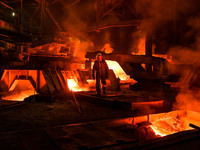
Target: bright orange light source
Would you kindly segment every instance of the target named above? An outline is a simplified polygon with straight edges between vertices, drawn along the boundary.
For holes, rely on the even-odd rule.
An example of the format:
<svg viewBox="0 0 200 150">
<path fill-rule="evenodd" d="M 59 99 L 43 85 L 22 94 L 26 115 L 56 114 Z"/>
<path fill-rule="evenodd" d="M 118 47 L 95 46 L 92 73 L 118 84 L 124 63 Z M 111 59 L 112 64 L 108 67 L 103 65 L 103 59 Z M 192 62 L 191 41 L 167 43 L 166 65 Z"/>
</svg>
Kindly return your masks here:
<svg viewBox="0 0 200 150">
<path fill-rule="evenodd" d="M 121 67 L 118 62 L 109 60 L 106 60 L 107 66 L 108 64 L 109 69 L 112 69 L 116 76 L 116 78 L 120 78 L 120 80 L 126 80 L 130 79 L 130 76 L 127 75 Z"/>
<path fill-rule="evenodd" d="M 183 119 L 179 120 L 178 118 L 174 117 L 168 117 L 164 118 L 161 118 L 152 122 L 152 125 L 149 126 L 152 128 L 156 135 L 158 135 L 162 137 L 168 135 L 176 133 L 182 131 L 192 129 L 188 126 L 186 126 L 186 121 L 188 120 Z"/>
<path fill-rule="evenodd" d="M 74 79 L 67 79 L 69 89 L 72 90 L 78 87 L 78 85 L 75 81 Z"/>
<path fill-rule="evenodd" d="M 31 95 L 37 94 L 37 93 L 32 85 L 29 80 L 24 80 L 18 79 L 16 80 L 15 80 L 11 87 L 10 87 L 8 95 L 4 96 L 2 96 L 2 99 L 5 100 L 22 101 L 25 100 L 23 99 L 30 96 Z"/>
<path fill-rule="evenodd" d="M 67 79 L 69 89 L 73 91 L 88 91 L 89 90 L 88 87 L 80 87 L 77 82 L 73 79 Z"/>
</svg>

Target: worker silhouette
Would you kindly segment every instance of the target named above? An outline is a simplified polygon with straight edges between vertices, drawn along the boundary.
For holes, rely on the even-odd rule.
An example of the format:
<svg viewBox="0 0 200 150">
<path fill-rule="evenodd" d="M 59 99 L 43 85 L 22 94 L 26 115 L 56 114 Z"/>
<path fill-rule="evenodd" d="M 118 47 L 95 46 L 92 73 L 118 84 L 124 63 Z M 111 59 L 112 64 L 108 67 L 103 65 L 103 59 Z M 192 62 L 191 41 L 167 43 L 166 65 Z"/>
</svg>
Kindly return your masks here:
<svg viewBox="0 0 200 150">
<path fill-rule="evenodd" d="M 99 53 L 96 55 L 96 59 L 93 66 L 92 76 L 95 80 L 96 78 L 96 90 L 97 94 L 95 95 L 100 96 L 101 94 L 101 82 L 102 84 L 103 94 L 106 94 L 106 79 L 108 79 L 109 75 L 109 70 L 108 66 L 106 62 L 102 57 L 101 53 Z"/>
</svg>

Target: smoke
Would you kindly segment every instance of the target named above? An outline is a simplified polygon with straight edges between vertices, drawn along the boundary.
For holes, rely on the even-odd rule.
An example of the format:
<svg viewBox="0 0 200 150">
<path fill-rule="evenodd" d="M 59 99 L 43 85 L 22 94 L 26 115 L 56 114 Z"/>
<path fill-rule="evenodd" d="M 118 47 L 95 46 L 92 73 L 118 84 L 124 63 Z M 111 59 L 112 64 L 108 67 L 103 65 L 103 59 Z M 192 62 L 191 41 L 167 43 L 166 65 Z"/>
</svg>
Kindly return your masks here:
<svg viewBox="0 0 200 150">
<path fill-rule="evenodd" d="M 181 89 L 176 98 L 176 101 L 173 106 L 173 109 L 187 109 L 196 111 L 200 111 L 200 90 L 198 89 L 200 86 L 200 23 L 200 19 L 199 0 L 171 0 L 167 1 L 159 0 L 139 0 L 137 9 L 139 18 L 143 18 L 138 30 L 132 33 L 132 43 L 130 48 L 133 53 L 134 54 L 138 52 L 144 51 L 145 47 L 141 47 L 141 41 L 144 41 L 146 35 L 153 35 L 153 39 L 156 45 L 156 49 L 158 53 L 166 54 L 172 56 L 173 60 L 176 65 L 175 67 L 169 68 L 171 73 L 175 74 L 180 77 L 178 83 L 178 87 Z M 194 87 L 199 87 L 197 88 L 194 91 Z"/>
<path fill-rule="evenodd" d="M 136 32 L 143 32 L 144 36 L 149 34 L 153 35 L 153 39 L 156 44 L 156 52 L 164 54 L 167 53 L 170 48 L 176 46 L 187 46 L 193 43 L 193 38 L 197 36 L 195 36 L 194 28 L 192 26 L 198 29 L 200 25 L 196 21 L 198 20 L 200 12 L 198 8 L 198 0 L 171 0 L 167 1 L 159 0 L 139 0 L 137 6 L 137 10 L 139 18 L 143 18 L 139 28 L 140 31 L 136 30 L 133 34 L 139 34 Z M 133 48 L 137 47 L 138 42 L 144 37 L 139 35 L 138 37 L 132 36 L 132 44 L 130 48 L 131 51 L 133 52 L 137 51 Z"/>
<path fill-rule="evenodd" d="M 91 26 L 95 27 L 95 18 L 98 10 L 94 6 L 94 0 L 87 0 L 87 1 L 66 9 L 67 17 L 64 21 L 64 25 L 67 31 L 71 32 L 73 36 L 72 41 L 75 43 L 73 55 L 84 59 L 84 53 L 88 51 L 100 50 L 103 51 L 111 51 L 118 48 L 125 47 L 125 43 L 126 37 L 131 36 L 130 50 L 133 54 L 138 53 L 144 53 L 145 49 L 145 37 L 150 34 L 153 35 L 153 39 L 156 44 L 156 50 L 163 54 L 167 54 L 173 57 L 174 62 L 181 65 L 173 68 L 176 68 L 170 71 L 180 76 L 179 80 L 180 92 L 176 98 L 176 102 L 174 105 L 174 109 L 183 109 L 198 110 L 200 103 L 199 97 L 200 95 L 200 90 L 194 90 L 188 86 L 200 86 L 200 38 L 200 17 L 199 0 L 170 0 L 166 1 L 162 0 L 146 0 L 132 1 L 133 5 L 129 4 L 128 7 L 134 7 L 130 10 L 136 16 L 130 19 L 141 19 L 141 23 L 137 29 L 131 30 L 126 32 L 123 30 L 115 28 L 109 28 L 105 30 L 98 30 L 89 35 L 87 31 Z M 122 21 L 127 21 L 127 18 L 121 18 L 115 14 L 114 12 L 104 18 L 101 23 L 104 24 L 114 23 Z M 131 31 L 130 35 L 127 34 Z M 125 33 L 125 36 L 121 36 Z M 127 44 L 130 41 L 126 41 Z M 117 42 L 121 43 L 123 44 L 118 44 Z"/>
<path fill-rule="evenodd" d="M 196 43 L 194 44 L 197 49 L 193 49 L 185 47 L 175 47 L 170 49 L 169 53 L 173 58 L 175 60 L 175 64 L 181 64 L 174 67 L 176 68 L 172 71 L 174 75 L 175 74 L 180 76 L 178 83 L 178 87 L 181 89 L 176 97 L 176 101 L 173 105 L 173 110 L 179 109 L 183 109 L 196 111 L 200 111 L 200 88 L 199 90 L 200 84 L 200 52 L 199 45 L 200 44 Z"/>
<path fill-rule="evenodd" d="M 76 5 L 66 8 L 67 18 L 64 19 L 64 24 L 65 30 L 69 31 L 71 33 L 72 37 L 70 41 L 70 42 L 75 44 L 71 46 L 72 48 L 72 55 L 79 58 L 83 60 L 86 52 L 95 51 L 102 51 L 108 53 L 109 53 L 113 52 L 113 48 L 112 43 L 110 39 L 110 31 L 108 30 L 98 30 L 91 32 L 87 32 L 95 28 L 96 27 L 96 23 L 95 22 L 97 13 L 97 7 L 96 9 L 97 2 L 96 2 L 92 0 L 87 0 L 85 1 L 81 1 Z M 99 23 L 101 24 L 118 21 L 117 17 L 113 15 L 106 18 Z"/>
<path fill-rule="evenodd" d="M 132 52 L 132 54 L 143 55 L 145 55 L 145 47 L 146 37 L 146 33 L 143 32 L 139 30 L 140 31 L 134 32 L 132 34 L 132 39 L 134 39 L 131 44 L 131 47 L 130 48 Z"/>
<path fill-rule="evenodd" d="M 173 106 L 174 111 L 175 110 L 179 109 L 184 110 L 190 110 L 199 112 L 200 110 L 200 92 L 198 89 L 197 91 L 191 90 L 185 90 L 187 91 L 181 90 L 181 92 L 177 95 L 176 100 L 176 101 Z"/>
<path fill-rule="evenodd" d="M 87 12 L 93 11 L 91 10 L 92 6 L 91 7 L 92 3 L 87 2 L 87 7 L 85 6 L 86 4 L 79 4 L 80 2 L 76 5 L 69 7 L 66 8 L 66 12 L 67 16 L 63 21 L 64 26 L 66 31 L 69 31 L 71 37 L 70 39 L 70 43 L 74 43 L 71 46 L 71 52 L 74 57 L 77 57 L 84 61 L 85 57 L 85 53 L 88 51 L 92 51 L 94 47 L 94 43 L 91 40 L 90 36 L 87 34 L 88 26 L 90 20 L 93 16 Z"/>
<path fill-rule="evenodd" d="M 140 0 L 142 1 L 138 1 L 138 7 L 137 9 L 139 18 L 143 18 L 141 23 L 136 31 L 132 33 L 132 43 L 130 48 L 133 53 L 134 54 L 138 52 L 140 54 L 145 52 L 145 47 L 146 35 L 153 35 L 153 38 L 158 40 L 158 43 L 164 43 L 161 49 L 163 49 L 164 45 L 170 45 L 170 43 L 166 42 L 168 37 L 170 36 L 169 33 L 171 33 L 171 29 L 168 24 L 171 23 L 175 19 L 174 6 L 173 0 L 169 1 L 157 0 Z M 145 46 L 141 46 L 141 41 L 143 41 L 143 45 Z"/>
<path fill-rule="evenodd" d="M 172 47 L 169 49 L 168 54 L 172 56 L 175 64 L 178 64 L 175 70 L 171 71 L 175 74 L 180 75 L 179 82 L 178 80 L 179 84 L 180 91 L 176 97 L 176 101 L 173 105 L 173 109 L 183 109 L 196 111 L 200 111 L 200 88 L 199 90 L 200 84 L 200 31 L 200 21 L 199 17 L 200 13 L 197 9 L 195 5 L 197 5 L 197 2 L 198 1 L 194 0 L 189 2 L 186 10 L 181 12 L 185 12 L 185 16 L 181 18 L 183 19 L 184 18 L 183 25 L 184 27 L 182 32 L 178 31 L 177 32 L 182 36 L 178 37 L 177 38 L 179 46 Z"/>
</svg>

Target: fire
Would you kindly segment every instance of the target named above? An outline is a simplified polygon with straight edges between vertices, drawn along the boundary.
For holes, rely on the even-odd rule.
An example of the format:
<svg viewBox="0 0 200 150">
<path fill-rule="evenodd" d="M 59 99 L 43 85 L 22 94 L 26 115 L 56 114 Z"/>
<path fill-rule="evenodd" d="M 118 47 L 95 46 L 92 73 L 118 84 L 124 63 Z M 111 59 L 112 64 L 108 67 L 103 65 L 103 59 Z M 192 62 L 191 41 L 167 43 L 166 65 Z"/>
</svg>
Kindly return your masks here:
<svg viewBox="0 0 200 150">
<path fill-rule="evenodd" d="M 108 65 L 109 69 L 112 69 L 114 72 L 116 76 L 116 78 L 120 78 L 120 80 L 126 80 L 130 79 L 130 76 L 127 75 L 118 63 L 119 62 L 108 60 L 106 60 L 106 62 Z"/>
<path fill-rule="evenodd" d="M 85 86 L 86 87 L 79 86 L 79 84 L 74 80 L 76 79 L 67 79 L 68 86 L 70 90 L 75 91 L 88 91 L 89 89 L 89 88 Z"/>
<path fill-rule="evenodd" d="M 108 53 L 112 53 L 113 51 L 113 47 L 112 49 L 111 44 L 107 43 L 106 43 L 101 50 L 103 52 Z"/>
<path fill-rule="evenodd" d="M 146 36 L 144 35 L 140 38 L 139 38 L 137 42 L 133 44 L 136 44 L 136 48 L 135 46 L 136 50 L 131 53 L 134 55 L 145 55 L 145 48 Z"/>
</svg>

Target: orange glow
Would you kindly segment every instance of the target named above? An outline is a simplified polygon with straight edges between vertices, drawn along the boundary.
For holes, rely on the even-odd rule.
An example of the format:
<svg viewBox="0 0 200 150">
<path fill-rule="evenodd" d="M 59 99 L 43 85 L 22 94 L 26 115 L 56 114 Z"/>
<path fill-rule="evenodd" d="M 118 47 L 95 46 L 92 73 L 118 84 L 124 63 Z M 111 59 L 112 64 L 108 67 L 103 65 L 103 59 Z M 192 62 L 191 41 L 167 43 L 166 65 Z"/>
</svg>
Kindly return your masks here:
<svg viewBox="0 0 200 150">
<path fill-rule="evenodd" d="M 112 53 L 113 51 L 113 47 L 112 49 L 111 44 L 107 43 L 106 43 L 101 50 L 103 52 L 108 53 Z"/>
<path fill-rule="evenodd" d="M 198 112 L 191 111 L 187 110 L 188 111 L 182 110 L 176 110 L 178 111 L 173 111 L 166 113 L 157 114 L 151 115 L 149 116 L 151 124 L 153 124 L 149 126 L 152 128 L 156 135 L 160 136 L 164 136 L 176 133 L 182 131 L 194 129 L 189 126 L 189 123 L 192 123 L 198 126 L 200 125 L 200 121 L 199 119 L 200 113 Z"/>
<path fill-rule="evenodd" d="M 137 111 L 138 108 L 149 107 L 155 107 L 153 108 L 163 107 L 164 100 L 159 100 L 161 101 L 155 101 L 141 102 L 132 102 L 132 110 L 136 109 Z"/>
<path fill-rule="evenodd" d="M 117 61 L 105 60 L 107 64 L 109 69 L 112 69 L 115 74 L 116 78 L 119 78 L 121 80 L 130 80 L 130 76 L 126 74 L 122 68 Z M 91 65 L 91 70 L 93 68 L 94 62 L 92 62 Z"/>
<path fill-rule="evenodd" d="M 32 85 L 29 80 L 22 80 L 18 79 L 16 80 L 15 80 L 11 87 L 10 87 L 8 95 L 4 96 L 2 96 L 2 99 L 5 100 L 22 101 L 25 100 L 23 99 L 30 96 L 31 95 L 37 94 L 37 93 Z"/>
<path fill-rule="evenodd" d="M 155 131 L 156 135 L 164 136 L 179 132 L 182 131 L 191 129 L 188 126 L 188 129 L 185 125 L 185 121 L 187 120 L 181 119 L 181 120 L 175 117 L 169 117 L 165 118 L 162 118 L 157 120 L 151 123 L 153 124 L 149 126 Z"/>
<path fill-rule="evenodd" d="M 126 80 L 130 79 L 130 76 L 127 75 L 118 63 L 119 62 L 108 60 L 106 60 L 106 61 L 107 64 L 110 70 L 111 68 L 114 72 L 116 76 L 116 78 L 120 78 L 120 80 Z"/>
<path fill-rule="evenodd" d="M 69 38 L 69 41 L 71 42 L 69 42 L 71 54 L 72 56 L 80 58 L 78 59 L 81 60 L 85 61 L 85 58 L 82 56 L 85 56 L 86 52 L 87 49 L 88 51 L 92 50 L 94 46 L 93 42 L 87 39 L 86 41 L 86 39 L 82 40 L 76 37 L 71 38 L 73 37 Z"/>
<path fill-rule="evenodd" d="M 165 55 L 159 54 L 153 54 L 154 57 L 158 57 L 166 59 L 168 62 L 173 62 L 172 57 L 172 56 Z"/>
<path fill-rule="evenodd" d="M 161 136 L 162 137 L 167 135 L 165 134 L 160 133 L 160 131 L 156 126 L 150 125 L 150 126 L 157 136 Z"/>
<path fill-rule="evenodd" d="M 30 96 L 31 95 L 38 94 L 33 90 L 25 90 L 20 92 L 7 96 L 3 96 L 2 99 L 4 100 L 19 101 L 23 101 L 24 99 L 25 98 Z"/>
<path fill-rule="evenodd" d="M 133 55 L 145 55 L 145 47 L 146 37 L 144 36 L 142 37 L 138 40 L 136 48 L 137 48 L 137 51 L 132 52 Z"/>
<path fill-rule="evenodd" d="M 83 87 L 84 86 L 79 86 L 77 82 L 76 83 L 75 79 L 67 79 L 69 89 L 73 91 L 89 91 L 89 88 L 85 86 Z"/>
<path fill-rule="evenodd" d="M 176 110 L 167 113 L 149 114 L 149 115 L 134 117 L 118 119 L 113 120 L 109 122 L 109 125 L 121 126 L 132 125 L 136 125 L 145 122 L 149 122 L 152 124 L 148 126 L 150 126 L 157 136 L 161 137 L 176 133 L 182 131 L 188 130 L 192 130 L 193 128 L 188 125 L 191 123 L 197 126 L 200 126 L 200 118 L 199 120 L 200 113 L 198 112 L 187 110 Z"/>
</svg>

